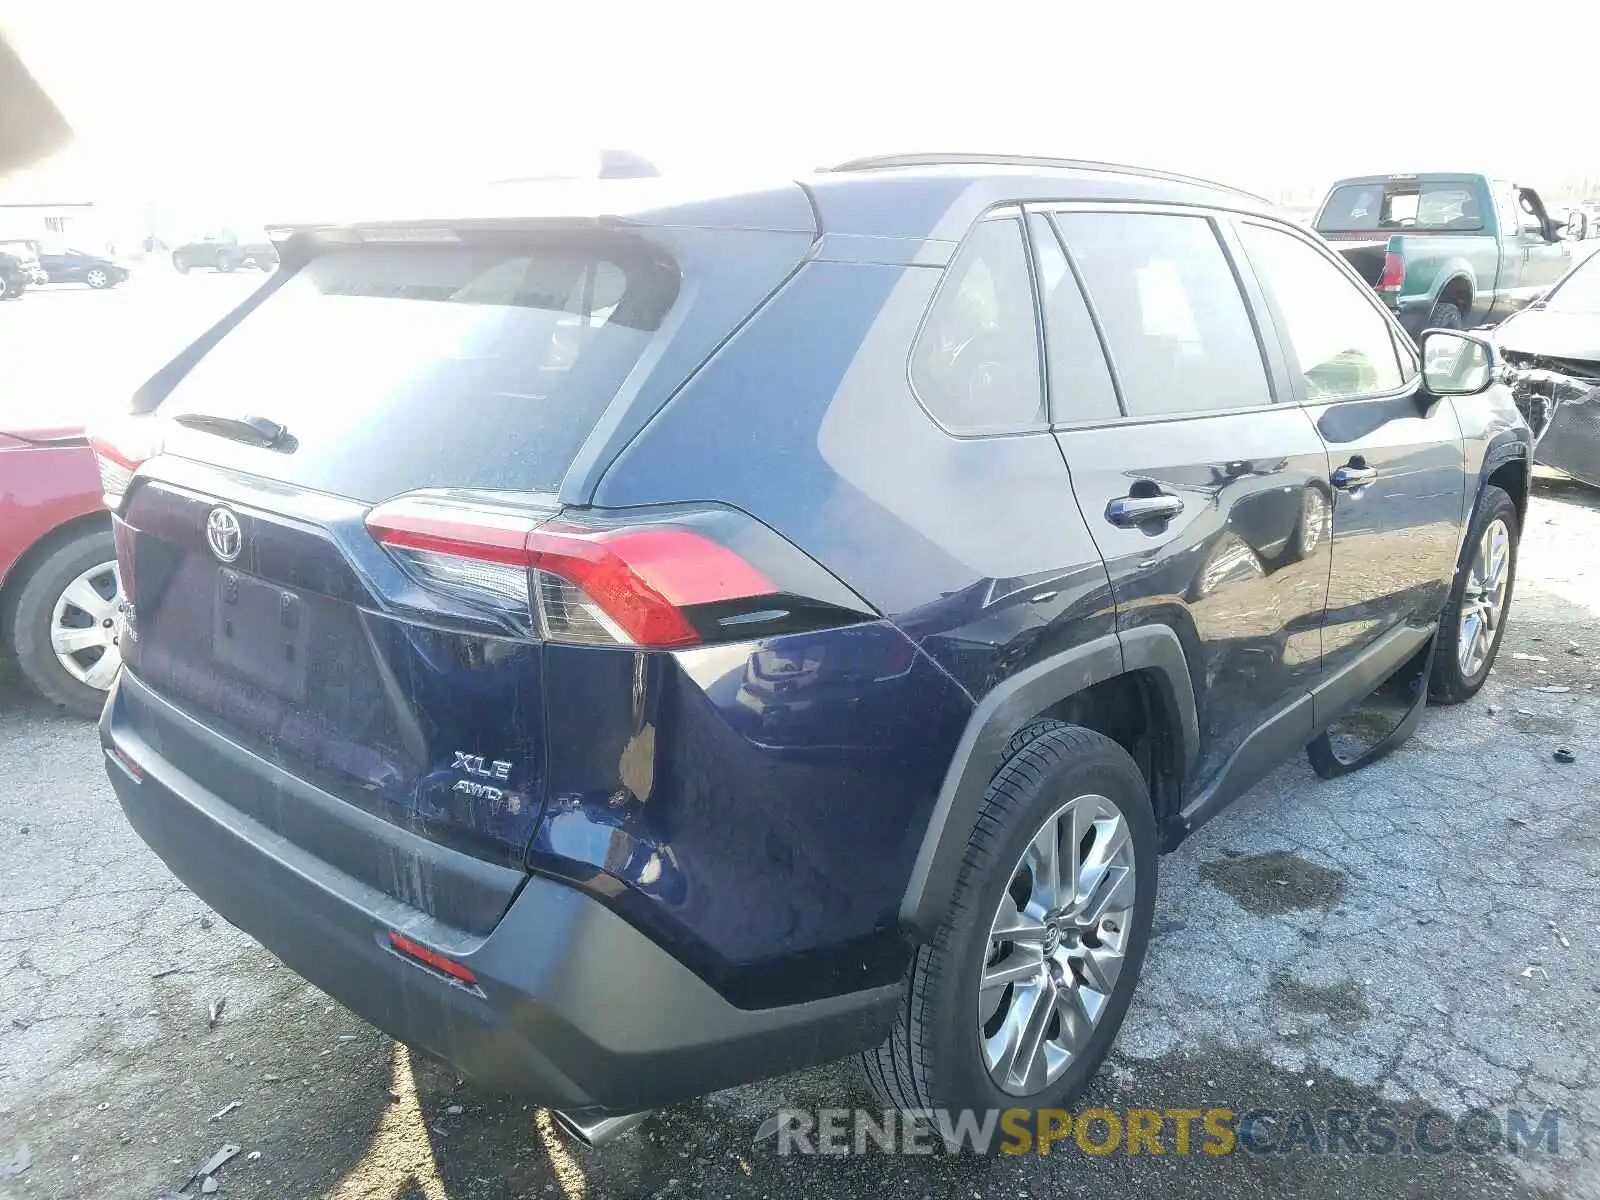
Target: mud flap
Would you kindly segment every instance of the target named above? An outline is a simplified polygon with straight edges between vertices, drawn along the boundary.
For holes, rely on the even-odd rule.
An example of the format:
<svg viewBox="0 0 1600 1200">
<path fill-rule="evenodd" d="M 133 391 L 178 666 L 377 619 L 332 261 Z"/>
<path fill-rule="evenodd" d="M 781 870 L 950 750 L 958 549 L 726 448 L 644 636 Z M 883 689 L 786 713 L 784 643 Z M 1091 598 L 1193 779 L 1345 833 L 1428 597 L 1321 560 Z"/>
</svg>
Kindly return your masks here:
<svg viewBox="0 0 1600 1200">
<path fill-rule="evenodd" d="M 1333 779 L 1369 766 L 1406 741 L 1415 731 L 1427 706 L 1428 686 L 1438 638 L 1436 633 L 1355 709 L 1315 736 L 1305 749 L 1313 770 L 1321 779 Z M 1344 722 L 1368 726 L 1369 737 L 1339 729 Z M 1398 720 L 1388 727 L 1389 719 L 1398 712 Z"/>
</svg>

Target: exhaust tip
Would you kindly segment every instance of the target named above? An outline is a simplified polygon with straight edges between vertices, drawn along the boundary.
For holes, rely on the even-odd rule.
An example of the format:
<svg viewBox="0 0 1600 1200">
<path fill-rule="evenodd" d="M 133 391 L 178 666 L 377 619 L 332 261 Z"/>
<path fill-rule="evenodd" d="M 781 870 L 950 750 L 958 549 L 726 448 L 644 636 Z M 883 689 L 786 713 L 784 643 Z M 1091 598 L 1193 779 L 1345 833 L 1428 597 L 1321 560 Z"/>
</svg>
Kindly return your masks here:
<svg viewBox="0 0 1600 1200">
<path fill-rule="evenodd" d="M 608 1113 L 603 1110 L 586 1109 L 569 1111 L 552 1110 L 553 1117 L 558 1127 L 571 1138 L 586 1147 L 593 1148 L 603 1145 L 631 1131 L 651 1115 L 651 1110 L 622 1114 Z"/>
</svg>

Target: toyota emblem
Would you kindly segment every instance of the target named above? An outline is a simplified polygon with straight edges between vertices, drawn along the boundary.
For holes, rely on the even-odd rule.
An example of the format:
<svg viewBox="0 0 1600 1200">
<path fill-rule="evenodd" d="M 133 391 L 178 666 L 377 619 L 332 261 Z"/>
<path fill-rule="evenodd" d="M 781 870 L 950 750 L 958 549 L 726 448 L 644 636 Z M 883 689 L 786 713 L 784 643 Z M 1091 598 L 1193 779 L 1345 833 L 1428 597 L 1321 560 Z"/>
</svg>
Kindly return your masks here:
<svg viewBox="0 0 1600 1200">
<path fill-rule="evenodd" d="M 223 562 L 232 563 L 239 557 L 242 547 L 242 530 L 237 516 L 228 508 L 218 506 L 209 513 L 206 523 L 206 536 L 208 544 L 214 555 Z"/>
</svg>

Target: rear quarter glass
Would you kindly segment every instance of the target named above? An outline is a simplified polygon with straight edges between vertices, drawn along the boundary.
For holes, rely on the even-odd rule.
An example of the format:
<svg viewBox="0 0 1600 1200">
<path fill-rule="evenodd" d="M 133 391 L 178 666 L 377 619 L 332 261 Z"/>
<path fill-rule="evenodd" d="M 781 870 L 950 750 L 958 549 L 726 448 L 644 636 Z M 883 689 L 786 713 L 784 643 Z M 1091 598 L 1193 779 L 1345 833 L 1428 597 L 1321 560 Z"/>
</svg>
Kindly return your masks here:
<svg viewBox="0 0 1600 1200">
<path fill-rule="evenodd" d="M 628 235 L 570 236 L 484 236 L 453 245 L 365 246 L 329 251 L 310 261 L 191 367 L 159 407 L 163 419 L 190 413 L 265 417 L 287 428 L 288 440 L 270 450 L 164 422 L 166 451 L 370 503 L 419 487 L 444 486 L 554 492 L 583 442 L 672 308 L 680 287 L 677 266 L 651 243 Z"/>
</svg>

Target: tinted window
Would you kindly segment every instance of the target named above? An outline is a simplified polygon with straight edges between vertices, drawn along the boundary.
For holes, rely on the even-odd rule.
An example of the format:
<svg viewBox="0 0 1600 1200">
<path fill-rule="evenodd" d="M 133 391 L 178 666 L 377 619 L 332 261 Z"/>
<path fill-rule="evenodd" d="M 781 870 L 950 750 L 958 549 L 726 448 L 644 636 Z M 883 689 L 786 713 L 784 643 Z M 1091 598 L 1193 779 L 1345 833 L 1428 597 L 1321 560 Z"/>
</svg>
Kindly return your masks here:
<svg viewBox="0 0 1600 1200">
<path fill-rule="evenodd" d="M 1029 220 L 1044 308 L 1048 375 L 1052 420 L 1069 422 L 1114 418 L 1121 415 L 1104 353 L 1080 289 L 1049 221 L 1036 216 Z"/>
<path fill-rule="evenodd" d="M 1240 234 L 1258 276 L 1275 301 L 1311 400 L 1330 400 L 1398 389 L 1402 381 L 1390 326 L 1361 287 L 1352 281 L 1319 251 L 1289 233 L 1253 224 L 1242 224 Z"/>
<path fill-rule="evenodd" d="M 912 356 L 912 381 L 923 404 L 940 423 L 953 430 L 970 432 L 1042 427 L 1044 420 L 1036 322 L 1025 246 L 1019 220 L 1006 218 L 986 220 L 973 231 L 953 260 L 935 298 Z"/>
<path fill-rule="evenodd" d="M 1476 185 L 1466 181 L 1441 181 L 1425 182 L 1403 180 L 1342 185 L 1332 192 L 1315 227 L 1322 232 L 1356 232 L 1414 228 L 1474 230 L 1483 228 Z"/>
<path fill-rule="evenodd" d="M 1129 415 L 1159 415 L 1255 406 L 1270 402 L 1271 396 L 1254 328 L 1230 265 L 1207 218 L 1127 213 L 1062 213 L 1055 218 L 1101 321 Z"/>
<path fill-rule="evenodd" d="M 361 247 L 324 254 L 301 269 L 196 364 L 161 406 L 160 413 L 259 414 L 285 425 L 298 444 L 289 455 L 174 427 L 171 450 L 332 493 L 373 501 L 425 485 L 554 491 L 589 432 L 650 340 L 677 293 L 677 271 L 639 243 L 617 238 L 615 244 L 531 243 L 524 240 L 490 245 Z"/>
</svg>

